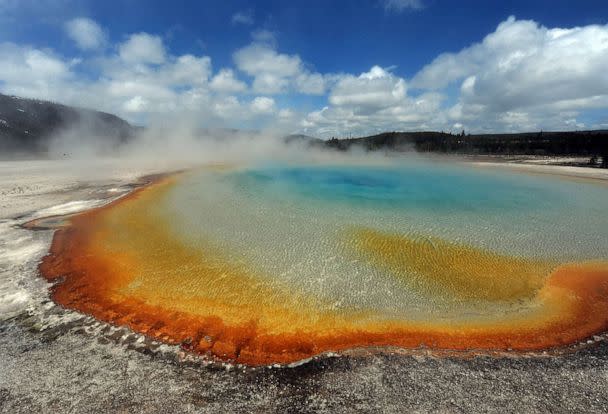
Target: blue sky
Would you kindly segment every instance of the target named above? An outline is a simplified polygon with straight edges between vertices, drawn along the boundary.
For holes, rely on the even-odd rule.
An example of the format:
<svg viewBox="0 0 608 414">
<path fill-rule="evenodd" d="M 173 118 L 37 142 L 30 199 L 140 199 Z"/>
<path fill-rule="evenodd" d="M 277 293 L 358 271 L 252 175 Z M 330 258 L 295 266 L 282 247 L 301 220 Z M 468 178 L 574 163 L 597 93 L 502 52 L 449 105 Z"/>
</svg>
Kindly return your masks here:
<svg viewBox="0 0 608 414">
<path fill-rule="evenodd" d="M 156 120 L 183 115 L 209 127 L 266 128 L 324 136 L 360 135 L 385 130 L 424 130 L 517 131 L 533 129 L 575 129 L 608 128 L 608 79 L 603 68 L 608 67 L 608 1 L 512 1 L 508 2 L 427 0 L 311 1 L 239 1 L 169 2 L 134 0 L 115 1 L 27 0 L 0 0 L 0 63 L 0 90 L 6 93 L 42 98 L 114 112 L 137 124 L 152 124 Z"/>
</svg>

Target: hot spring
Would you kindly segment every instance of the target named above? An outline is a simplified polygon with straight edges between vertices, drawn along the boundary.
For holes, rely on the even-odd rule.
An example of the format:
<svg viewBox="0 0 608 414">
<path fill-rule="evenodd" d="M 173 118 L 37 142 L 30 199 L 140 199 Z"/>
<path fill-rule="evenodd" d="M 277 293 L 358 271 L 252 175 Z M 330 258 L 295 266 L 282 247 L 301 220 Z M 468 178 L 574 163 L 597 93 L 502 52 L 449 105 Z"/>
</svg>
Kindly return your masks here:
<svg viewBox="0 0 608 414">
<path fill-rule="evenodd" d="M 608 191 L 604 185 L 545 176 L 506 173 L 462 165 L 409 160 L 387 164 L 269 164 L 207 167 L 164 178 L 106 206 L 69 218 L 69 224 L 56 232 L 51 251 L 39 268 L 45 277 L 54 281 L 53 298 L 60 304 L 195 352 L 251 365 L 293 362 L 325 352 L 364 347 L 420 348 L 444 351 L 533 351 L 571 345 L 608 329 Z"/>
</svg>

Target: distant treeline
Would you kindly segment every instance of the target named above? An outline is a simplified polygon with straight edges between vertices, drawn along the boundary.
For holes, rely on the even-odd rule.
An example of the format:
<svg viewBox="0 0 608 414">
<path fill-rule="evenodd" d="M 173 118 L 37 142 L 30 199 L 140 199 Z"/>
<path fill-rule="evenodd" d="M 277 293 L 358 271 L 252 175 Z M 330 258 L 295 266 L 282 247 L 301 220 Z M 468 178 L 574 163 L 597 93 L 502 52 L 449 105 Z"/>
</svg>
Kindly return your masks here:
<svg viewBox="0 0 608 414">
<path fill-rule="evenodd" d="M 457 135 L 440 132 L 388 132 L 366 137 L 343 139 L 333 138 L 324 142 L 314 141 L 312 145 L 319 145 L 340 150 L 347 150 L 357 146 L 370 151 L 386 150 L 395 151 L 412 151 L 451 154 L 476 155 L 525 155 L 589 157 L 591 161 L 601 163 L 603 167 L 608 167 L 608 130 L 598 130 L 596 131 L 556 132 L 545 132 L 506 134 L 491 134 L 467 135 L 463 133 Z"/>
</svg>

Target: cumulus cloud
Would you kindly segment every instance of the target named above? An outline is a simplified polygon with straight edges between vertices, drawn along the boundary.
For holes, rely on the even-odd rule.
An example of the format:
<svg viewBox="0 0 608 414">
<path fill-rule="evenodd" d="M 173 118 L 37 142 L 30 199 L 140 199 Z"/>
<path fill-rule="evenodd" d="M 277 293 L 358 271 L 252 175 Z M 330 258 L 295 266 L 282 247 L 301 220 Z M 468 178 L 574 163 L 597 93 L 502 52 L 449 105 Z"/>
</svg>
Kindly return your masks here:
<svg viewBox="0 0 608 414">
<path fill-rule="evenodd" d="M 401 12 L 410 9 L 420 9 L 424 7 L 422 0 L 383 0 L 382 3 L 386 11 Z"/>
<path fill-rule="evenodd" d="M 250 106 L 253 112 L 257 114 L 269 114 L 275 112 L 275 102 L 273 98 L 267 97 L 256 97 L 251 102 Z"/>
<path fill-rule="evenodd" d="M 357 77 L 350 75 L 343 76 L 337 83 L 330 93 L 329 102 L 334 105 L 339 106 L 358 106 L 364 108 L 381 108 L 396 105 L 404 99 L 406 92 L 406 84 L 404 80 L 395 76 L 378 66 L 373 66 L 369 72 L 362 73 Z"/>
<path fill-rule="evenodd" d="M 240 11 L 234 14 L 231 19 L 232 24 L 236 24 L 251 25 L 254 23 L 253 11 L 251 10 L 247 10 L 243 11 Z"/>
<path fill-rule="evenodd" d="M 170 63 L 165 65 L 159 72 L 160 76 L 166 79 L 165 82 L 178 86 L 199 85 L 206 84 L 211 73 L 211 58 L 207 56 L 198 57 L 190 54 L 186 54 L 179 57 Z"/>
<path fill-rule="evenodd" d="M 3 84 L 3 90 L 17 95 L 36 96 L 43 98 L 54 98 L 60 89 L 59 85 L 66 81 L 71 79 L 73 75 L 71 67 L 75 62 L 67 61 L 49 50 L 33 48 L 28 46 L 22 47 L 12 43 L 0 43 L 0 80 Z"/>
<path fill-rule="evenodd" d="M 279 54 L 272 48 L 267 45 L 258 43 L 254 43 L 237 51 L 234 55 L 234 59 L 239 69 L 248 74 L 254 76 L 263 73 L 268 73 L 283 77 L 288 77 L 293 76 L 298 73 L 301 63 L 301 59 L 296 55 Z"/>
<path fill-rule="evenodd" d="M 121 56 L 108 57 L 102 65 L 102 76 L 95 82 L 89 84 L 88 90 L 103 98 L 103 105 L 111 105 L 115 108 L 123 108 L 121 114 L 132 120 L 142 122 L 146 120 L 144 115 L 157 114 L 164 114 L 182 111 L 189 111 L 198 104 L 204 105 L 208 96 L 207 86 L 211 75 L 211 59 L 206 56 L 196 56 L 187 54 L 178 57 L 168 56 L 163 64 L 146 64 L 142 63 L 134 64 L 124 60 Z M 86 98 L 96 102 L 96 96 Z"/>
<path fill-rule="evenodd" d="M 91 50 L 98 49 L 104 46 L 107 41 L 106 36 L 102 28 L 94 21 L 90 19 L 81 17 L 68 21 L 65 25 L 65 30 L 68 35 L 76 44 L 81 50 Z"/>
<path fill-rule="evenodd" d="M 279 108 L 273 98 L 261 95 L 251 99 L 239 95 L 248 93 L 247 84 L 239 79 L 232 68 L 223 68 L 213 73 L 211 57 L 188 54 L 173 56 L 166 50 L 160 37 L 151 34 L 139 33 L 128 36 L 126 41 L 114 48 L 106 48 L 103 54 L 92 57 L 82 65 L 76 60 L 64 58 L 51 50 L 41 49 L 9 43 L 0 43 L 0 91 L 26 97 L 41 98 L 115 113 L 136 124 L 156 124 L 163 118 L 196 119 L 201 127 L 227 127 L 258 128 L 260 119 L 266 120 L 269 124 L 289 130 L 297 121 L 293 112 L 285 108 Z M 86 66 L 95 65 L 99 73 L 98 77 L 85 76 L 80 72 L 81 66 Z"/>
<path fill-rule="evenodd" d="M 327 81 L 326 77 L 319 73 L 312 73 L 305 71 L 303 71 L 294 78 L 294 84 L 296 91 L 297 91 L 303 94 L 314 95 L 322 95 L 326 92 Z"/>
<path fill-rule="evenodd" d="M 125 61 L 131 63 L 146 63 L 159 64 L 165 62 L 166 54 L 162 39 L 158 36 L 151 35 L 147 33 L 141 33 L 133 34 L 123 43 L 119 47 L 119 53 L 121 58 Z"/>
<path fill-rule="evenodd" d="M 271 42 L 262 42 L 259 34 L 254 42 L 247 46 L 236 51 L 233 56 L 234 61 L 238 69 L 253 78 L 253 89 L 255 93 L 270 94 L 276 94 L 285 93 L 291 90 L 306 94 L 322 94 L 326 91 L 324 78 L 321 74 L 312 72 L 308 70 L 299 56 L 279 53 Z"/>
<path fill-rule="evenodd" d="M 608 26 L 591 26 L 569 29 L 547 29 L 532 21 L 519 21 L 512 17 L 499 25 L 495 32 L 489 35 L 481 42 L 454 54 L 443 54 L 416 75 L 413 81 L 417 86 L 429 88 L 441 88 L 452 82 L 464 79 L 461 88 L 464 95 L 479 98 L 485 96 L 493 101 L 503 94 L 498 104 L 509 106 L 511 100 L 525 104 L 539 102 L 583 98 L 608 93 L 608 78 L 604 75 L 608 62 Z"/>
<path fill-rule="evenodd" d="M 414 98 L 407 95 L 407 85 L 404 79 L 395 75 L 388 70 L 378 66 L 374 66 L 368 71 L 356 76 L 347 74 L 338 76 L 334 85 L 329 94 L 329 105 L 320 110 L 309 113 L 301 123 L 301 127 L 308 131 L 313 131 L 322 136 L 343 136 L 351 134 L 362 134 L 401 129 L 414 130 L 432 128 L 442 121 L 441 110 L 441 103 L 444 99 L 443 95 L 434 92 L 422 94 Z"/>
<path fill-rule="evenodd" d="M 441 89 L 455 83 L 460 85 L 460 100 L 450 113 L 453 118 L 472 121 L 483 118 L 512 128 L 518 125 L 529 128 L 541 125 L 555 115 L 595 107 L 605 107 L 608 100 L 608 78 L 604 72 L 608 64 L 608 26 L 592 25 L 567 29 L 559 28 L 546 28 L 533 21 L 519 20 L 511 17 L 499 25 L 496 30 L 481 41 L 456 53 L 442 54 L 418 73 L 412 80 L 412 86 L 427 89 Z"/>
<path fill-rule="evenodd" d="M 238 79 L 232 69 L 224 68 L 219 71 L 213 78 L 210 83 L 211 89 L 217 92 L 222 93 L 237 93 L 245 91 L 247 89 L 247 85 L 243 82 Z"/>
<path fill-rule="evenodd" d="M 278 116 L 280 120 L 290 120 L 295 116 L 294 112 L 290 109 L 288 108 L 284 108 L 279 111 Z"/>
<path fill-rule="evenodd" d="M 140 95 L 137 95 L 129 99 L 124 103 L 123 107 L 125 111 L 130 112 L 138 113 L 146 111 L 148 106 L 148 101 Z"/>
</svg>

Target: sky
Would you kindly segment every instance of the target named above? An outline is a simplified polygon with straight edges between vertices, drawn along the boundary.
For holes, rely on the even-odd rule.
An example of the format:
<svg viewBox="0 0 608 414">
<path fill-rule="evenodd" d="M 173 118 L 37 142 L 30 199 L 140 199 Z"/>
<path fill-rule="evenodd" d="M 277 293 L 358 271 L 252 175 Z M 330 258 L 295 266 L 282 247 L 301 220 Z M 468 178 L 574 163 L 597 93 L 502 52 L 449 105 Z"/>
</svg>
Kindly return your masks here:
<svg viewBox="0 0 608 414">
<path fill-rule="evenodd" d="M 188 119 L 205 128 L 269 129 L 290 133 L 302 133 L 325 138 L 366 135 L 384 131 L 516 132 L 520 131 L 608 129 L 608 1 L 514 0 L 508 2 L 461 0 L 243 1 L 235 0 L 185 1 L 119 0 L 0 0 L 0 93 L 55 101 L 114 113 L 137 125 L 151 126 L 164 120 Z"/>
</svg>

